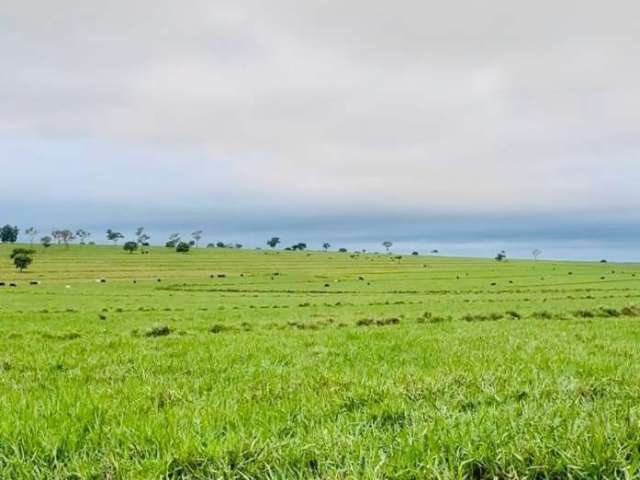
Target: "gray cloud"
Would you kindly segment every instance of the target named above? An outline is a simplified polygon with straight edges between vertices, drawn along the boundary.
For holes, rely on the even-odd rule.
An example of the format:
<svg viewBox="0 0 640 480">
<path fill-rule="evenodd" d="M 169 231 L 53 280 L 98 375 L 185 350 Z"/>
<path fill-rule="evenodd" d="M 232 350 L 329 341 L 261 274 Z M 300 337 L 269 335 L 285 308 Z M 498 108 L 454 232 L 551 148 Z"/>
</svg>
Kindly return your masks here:
<svg viewBox="0 0 640 480">
<path fill-rule="evenodd" d="M 501 212 L 513 215 L 615 216 L 630 225 L 639 219 L 640 88 L 638 2 L 624 1 L 609 6 L 597 1 L 531 2 L 438 2 L 406 0 L 392 4 L 378 0 L 322 1 L 135 1 L 113 0 L 100 3 L 72 0 L 46 1 L 27 0 L 0 4 L 0 166 L 4 179 L 0 199 L 7 211 L 27 197 L 53 207 L 75 201 L 80 219 L 82 206 L 96 202 L 120 212 L 122 205 L 144 202 L 169 213 L 175 205 L 219 216 L 226 207 L 246 217 L 260 208 L 294 217 L 304 208 L 324 215 L 410 212 L 423 218 L 437 214 L 494 216 Z"/>
</svg>

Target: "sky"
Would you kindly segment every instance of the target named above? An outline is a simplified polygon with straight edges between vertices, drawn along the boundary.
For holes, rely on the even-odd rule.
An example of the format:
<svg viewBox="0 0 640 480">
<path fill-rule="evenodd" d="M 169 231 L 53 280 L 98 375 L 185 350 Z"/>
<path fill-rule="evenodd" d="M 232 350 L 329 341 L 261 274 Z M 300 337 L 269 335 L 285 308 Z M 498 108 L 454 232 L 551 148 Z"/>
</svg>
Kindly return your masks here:
<svg viewBox="0 0 640 480">
<path fill-rule="evenodd" d="M 402 250 L 439 248 L 454 254 L 485 255 L 502 246 L 522 255 L 542 245 L 551 257 L 592 259 L 606 253 L 622 260 L 640 260 L 640 28 L 640 5 L 637 1 L 514 1 L 346 0 L 224 0 L 150 1 L 23 0 L 0 2 L 0 222 L 40 228 L 90 228 L 99 242 L 105 229 L 112 226 L 129 233 L 138 225 L 147 226 L 159 244 L 168 232 L 204 229 L 206 239 L 261 244 L 269 235 L 320 245 L 324 240 L 365 249 L 389 238 Z"/>
</svg>

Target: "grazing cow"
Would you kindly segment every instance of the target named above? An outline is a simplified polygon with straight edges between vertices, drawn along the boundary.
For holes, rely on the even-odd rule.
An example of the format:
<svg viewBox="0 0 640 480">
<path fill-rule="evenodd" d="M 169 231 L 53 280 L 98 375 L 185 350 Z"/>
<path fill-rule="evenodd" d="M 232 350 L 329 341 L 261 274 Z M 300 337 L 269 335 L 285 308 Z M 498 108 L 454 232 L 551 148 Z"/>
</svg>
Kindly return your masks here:
<svg viewBox="0 0 640 480">
<path fill-rule="evenodd" d="M 2 287 L 6 286 L 5 282 L 0 282 L 0 287 Z"/>
<path fill-rule="evenodd" d="M 17 287 L 17 284 L 15 283 L 10 283 L 9 286 L 11 287 L 15 287 L 13 288 Z"/>
<path fill-rule="evenodd" d="M 40 285 L 40 282 L 38 281 L 30 281 L 30 285 Z"/>
</svg>

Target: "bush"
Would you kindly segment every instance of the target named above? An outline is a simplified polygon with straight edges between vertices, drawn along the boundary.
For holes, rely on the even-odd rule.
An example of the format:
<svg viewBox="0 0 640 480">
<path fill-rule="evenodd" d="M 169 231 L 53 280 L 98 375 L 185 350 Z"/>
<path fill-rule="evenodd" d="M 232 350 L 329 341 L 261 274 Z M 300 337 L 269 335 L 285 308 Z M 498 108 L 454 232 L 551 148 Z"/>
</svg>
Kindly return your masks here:
<svg viewBox="0 0 640 480">
<path fill-rule="evenodd" d="M 190 243 L 183 242 L 181 242 L 177 244 L 176 248 L 176 252 L 181 253 L 187 253 L 189 252 L 191 247 L 189 244 Z"/>
<path fill-rule="evenodd" d="M 13 259 L 17 256 L 20 255 L 25 255 L 29 256 L 35 254 L 36 252 L 34 249 L 19 247 L 13 249 L 10 258 Z"/>
<path fill-rule="evenodd" d="M 13 257 L 13 261 L 16 268 L 20 270 L 21 272 L 27 268 L 33 261 L 33 260 L 29 255 L 23 254 L 18 254 Z"/>
<path fill-rule="evenodd" d="M 153 327 L 146 332 L 145 331 L 145 336 L 148 337 L 155 337 L 166 336 L 170 334 L 171 330 L 169 326 L 165 325 L 159 325 Z"/>
<path fill-rule="evenodd" d="M 215 324 L 210 328 L 210 332 L 213 333 L 219 333 L 230 330 L 230 329 L 231 328 L 221 324 Z"/>
<path fill-rule="evenodd" d="M 123 245 L 123 249 L 128 252 L 131 253 L 132 253 L 138 249 L 138 245 L 137 242 L 132 241 L 128 241 Z"/>
</svg>

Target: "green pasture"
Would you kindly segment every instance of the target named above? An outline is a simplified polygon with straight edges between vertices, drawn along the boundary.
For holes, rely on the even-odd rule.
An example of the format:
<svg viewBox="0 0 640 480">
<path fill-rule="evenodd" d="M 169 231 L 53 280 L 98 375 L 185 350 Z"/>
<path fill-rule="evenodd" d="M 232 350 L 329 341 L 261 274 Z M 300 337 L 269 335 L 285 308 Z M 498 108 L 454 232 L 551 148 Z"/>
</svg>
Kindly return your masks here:
<svg viewBox="0 0 640 480">
<path fill-rule="evenodd" d="M 635 265 L 491 260 L 338 253 L 258 251 L 198 248 L 185 255 L 163 248 L 152 248 L 149 254 L 127 253 L 117 247 L 83 246 L 38 248 L 31 268 L 20 274 L 8 259 L 12 246 L 2 245 L 0 253 L 0 351 L 0 479 L 8 478 L 323 478 L 412 479 L 435 478 L 632 478 L 640 476 L 640 267 Z"/>
</svg>

